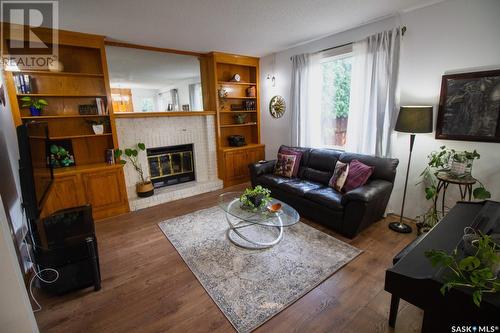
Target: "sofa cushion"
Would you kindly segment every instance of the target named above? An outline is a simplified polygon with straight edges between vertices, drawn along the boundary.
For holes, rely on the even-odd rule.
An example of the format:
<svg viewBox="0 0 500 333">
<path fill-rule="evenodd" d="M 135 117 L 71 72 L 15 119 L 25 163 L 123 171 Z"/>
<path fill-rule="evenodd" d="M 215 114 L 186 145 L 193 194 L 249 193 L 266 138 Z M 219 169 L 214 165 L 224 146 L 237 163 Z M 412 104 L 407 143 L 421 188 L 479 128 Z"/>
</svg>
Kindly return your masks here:
<svg viewBox="0 0 500 333">
<path fill-rule="evenodd" d="M 297 177 L 302 178 L 305 166 L 307 165 L 309 157 L 309 154 L 311 149 L 310 148 L 296 147 L 292 147 L 284 145 L 281 145 L 279 149 L 280 150 L 284 149 L 287 150 L 291 150 L 302 153 L 300 161 Z"/>
<path fill-rule="evenodd" d="M 290 178 L 293 176 L 293 173 L 297 159 L 298 155 L 292 155 L 280 153 L 278 153 L 277 160 L 275 166 L 274 173 L 275 175 Z"/>
<path fill-rule="evenodd" d="M 338 161 L 337 161 L 333 175 L 329 181 L 329 186 L 339 192 L 342 192 L 342 189 L 346 181 L 349 171 L 349 164 Z"/>
<path fill-rule="evenodd" d="M 280 190 L 289 192 L 297 195 L 302 196 L 309 191 L 323 187 L 323 185 L 318 183 L 301 179 L 294 179 L 287 182 L 283 182 L 278 185 L 278 187 Z"/>
<path fill-rule="evenodd" d="M 328 187 L 323 187 L 318 189 L 312 190 L 305 194 L 305 198 L 306 198 L 319 204 L 324 205 L 332 209 L 337 210 L 344 210 L 341 202 L 342 198 L 342 194 L 332 188 Z"/>
<path fill-rule="evenodd" d="M 302 178 L 306 179 L 323 184 L 323 185 L 327 185 L 332 175 L 337 161 L 343 152 L 331 149 L 311 149 L 308 161 L 306 165 L 303 173 Z"/>
<path fill-rule="evenodd" d="M 264 174 L 266 175 L 259 176 L 258 179 L 259 184 L 261 184 L 265 187 L 268 186 L 273 187 L 277 187 L 279 184 L 290 181 L 290 179 L 279 176 L 272 174 Z"/>
<path fill-rule="evenodd" d="M 360 187 L 365 184 L 373 172 L 374 168 L 373 166 L 369 166 L 357 160 L 352 160 L 349 165 L 349 171 L 344 186 L 344 190 L 347 192 Z"/>
<path fill-rule="evenodd" d="M 365 164 L 369 166 L 373 166 L 374 168 L 373 174 L 371 175 L 370 179 L 380 179 L 387 180 L 393 184 L 396 173 L 396 169 L 398 165 L 399 161 L 398 159 L 386 158 L 378 157 L 367 155 L 351 153 L 342 153 L 339 160 L 345 163 L 349 163 L 353 160 L 356 159 Z"/>
<path fill-rule="evenodd" d="M 297 177 L 299 171 L 300 163 L 302 156 L 302 152 L 291 148 L 285 147 L 280 147 L 280 148 L 278 152 L 278 157 L 282 154 L 288 155 L 292 155 L 296 156 L 295 161 L 292 172 L 292 177 Z"/>
</svg>

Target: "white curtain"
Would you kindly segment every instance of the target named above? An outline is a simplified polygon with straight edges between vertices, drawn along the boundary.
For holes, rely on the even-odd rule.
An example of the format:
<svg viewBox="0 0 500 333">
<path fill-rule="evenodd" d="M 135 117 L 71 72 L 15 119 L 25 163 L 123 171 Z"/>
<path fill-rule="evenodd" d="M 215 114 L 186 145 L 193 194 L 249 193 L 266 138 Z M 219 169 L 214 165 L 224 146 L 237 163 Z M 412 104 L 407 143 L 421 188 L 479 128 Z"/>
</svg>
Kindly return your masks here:
<svg viewBox="0 0 500 333">
<path fill-rule="evenodd" d="M 321 85 L 319 63 L 320 55 L 306 54 L 292 56 L 292 70 L 290 100 L 290 107 L 292 118 L 291 142 L 292 146 L 314 147 L 320 145 L 320 131 L 317 130 L 321 128 L 320 108 L 321 104 Z"/>
<path fill-rule="evenodd" d="M 353 44 L 353 59 L 349 115 L 346 144 L 346 151 L 386 157 L 391 156 L 391 135 L 397 115 L 398 98 L 397 94 L 400 44 L 400 31 L 398 27 L 394 29 L 376 34 Z"/>
</svg>

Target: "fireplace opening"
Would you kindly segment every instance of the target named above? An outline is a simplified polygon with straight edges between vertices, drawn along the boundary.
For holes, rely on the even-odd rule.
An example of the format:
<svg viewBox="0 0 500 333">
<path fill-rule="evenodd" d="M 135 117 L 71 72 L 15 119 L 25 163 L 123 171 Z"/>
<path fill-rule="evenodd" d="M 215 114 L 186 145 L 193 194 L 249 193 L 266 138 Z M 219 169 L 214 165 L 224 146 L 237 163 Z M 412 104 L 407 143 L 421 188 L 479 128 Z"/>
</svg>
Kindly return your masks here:
<svg viewBox="0 0 500 333">
<path fill-rule="evenodd" d="M 149 167 L 151 180 L 155 188 L 187 182 L 195 180 L 194 157 L 193 144 L 182 145 L 152 148 L 147 149 L 147 156 Z"/>
</svg>

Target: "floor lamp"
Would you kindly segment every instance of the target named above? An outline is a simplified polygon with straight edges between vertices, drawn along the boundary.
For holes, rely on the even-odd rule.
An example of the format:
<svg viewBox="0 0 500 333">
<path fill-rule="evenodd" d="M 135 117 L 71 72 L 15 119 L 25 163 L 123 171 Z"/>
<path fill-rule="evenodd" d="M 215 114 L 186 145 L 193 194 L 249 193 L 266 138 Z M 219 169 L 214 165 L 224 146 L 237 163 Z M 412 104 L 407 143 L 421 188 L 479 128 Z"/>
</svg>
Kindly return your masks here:
<svg viewBox="0 0 500 333">
<path fill-rule="evenodd" d="M 410 133 L 410 146 L 408 162 L 405 181 L 403 198 L 399 222 L 393 222 L 389 224 L 389 228 L 394 231 L 401 233 L 412 233 L 412 227 L 404 223 L 403 222 L 403 218 L 405 203 L 408 179 L 412 153 L 415 140 L 415 133 L 431 133 L 433 129 L 433 106 L 401 106 L 395 127 L 395 131 L 407 133 Z"/>
</svg>

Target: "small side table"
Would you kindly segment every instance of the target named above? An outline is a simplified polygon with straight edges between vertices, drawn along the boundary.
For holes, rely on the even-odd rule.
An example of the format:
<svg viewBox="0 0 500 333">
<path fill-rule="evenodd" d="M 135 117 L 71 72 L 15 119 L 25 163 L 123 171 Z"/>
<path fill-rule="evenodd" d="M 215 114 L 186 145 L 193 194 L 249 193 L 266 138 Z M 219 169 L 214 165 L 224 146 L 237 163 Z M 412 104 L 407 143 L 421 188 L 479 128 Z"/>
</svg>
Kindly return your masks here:
<svg viewBox="0 0 500 333">
<path fill-rule="evenodd" d="M 468 175 L 461 177 L 457 177 L 452 175 L 447 172 L 439 172 L 437 175 L 438 182 L 436 191 L 436 195 L 434 199 L 434 207 L 437 211 L 437 203 L 439 195 L 442 190 L 442 201 L 441 205 L 443 215 L 444 214 L 445 206 L 445 201 L 446 191 L 449 185 L 452 184 L 458 185 L 460 190 L 461 200 L 464 201 L 466 200 L 471 201 L 472 197 L 472 186 L 478 181 L 470 175 Z"/>
</svg>

